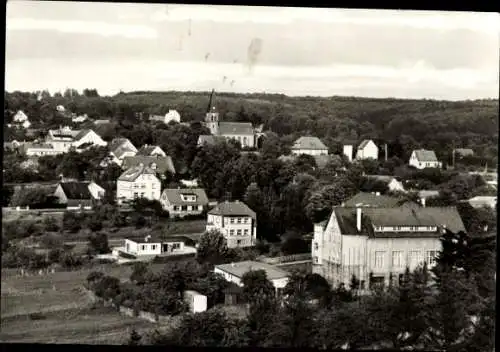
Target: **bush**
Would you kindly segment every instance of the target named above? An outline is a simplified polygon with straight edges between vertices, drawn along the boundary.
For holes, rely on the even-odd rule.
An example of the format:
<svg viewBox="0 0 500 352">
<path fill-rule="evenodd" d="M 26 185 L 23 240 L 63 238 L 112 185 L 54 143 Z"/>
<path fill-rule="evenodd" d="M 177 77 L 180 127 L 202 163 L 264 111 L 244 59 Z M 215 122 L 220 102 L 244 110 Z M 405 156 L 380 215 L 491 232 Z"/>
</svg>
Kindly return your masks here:
<svg viewBox="0 0 500 352">
<path fill-rule="evenodd" d="M 93 234 L 89 236 L 89 249 L 92 254 L 94 253 L 99 254 L 105 254 L 110 252 L 110 250 L 107 236 L 106 234 L 101 232 L 102 233 Z"/>
<path fill-rule="evenodd" d="M 59 263 L 65 268 L 71 269 L 79 267 L 83 265 L 83 261 L 81 257 L 76 256 L 74 253 L 62 253 L 59 259 Z"/>
<path fill-rule="evenodd" d="M 44 218 L 43 224 L 45 228 L 46 231 L 55 232 L 59 231 L 60 229 L 60 227 L 57 221 L 54 217 L 50 216 L 48 216 Z"/>
<path fill-rule="evenodd" d="M 193 258 L 197 255 L 194 253 L 186 253 L 184 254 L 168 256 L 157 256 L 153 258 L 152 263 L 156 264 L 160 264 L 172 262 L 177 261 L 181 261 Z"/>
<path fill-rule="evenodd" d="M 63 229 L 71 233 L 75 233 L 82 229 L 82 223 L 84 222 L 85 216 L 84 214 L 80 214 L 72 212 L 66 211 L 63 216 Z"/>
</svg>

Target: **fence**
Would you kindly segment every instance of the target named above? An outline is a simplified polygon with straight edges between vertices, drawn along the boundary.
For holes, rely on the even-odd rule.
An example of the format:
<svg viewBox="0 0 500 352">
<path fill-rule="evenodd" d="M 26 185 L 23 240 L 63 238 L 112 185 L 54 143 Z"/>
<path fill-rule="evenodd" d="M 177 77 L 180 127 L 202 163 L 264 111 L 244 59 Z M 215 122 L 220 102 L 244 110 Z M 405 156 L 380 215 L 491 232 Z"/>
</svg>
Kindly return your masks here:
<svg viewBox="0 0 500 352">
<path fill-rule="evenodd" d="M 300 253 L 302 254 L 297 254 L 285 256 L 270 258 L 262 258 L 261 261 L 265 263 L 273 265 L 285 263 L 289 262 L 300 261 L 311 260 L 312 258 L 311 254 L 309 253 Z"/>
</svg>

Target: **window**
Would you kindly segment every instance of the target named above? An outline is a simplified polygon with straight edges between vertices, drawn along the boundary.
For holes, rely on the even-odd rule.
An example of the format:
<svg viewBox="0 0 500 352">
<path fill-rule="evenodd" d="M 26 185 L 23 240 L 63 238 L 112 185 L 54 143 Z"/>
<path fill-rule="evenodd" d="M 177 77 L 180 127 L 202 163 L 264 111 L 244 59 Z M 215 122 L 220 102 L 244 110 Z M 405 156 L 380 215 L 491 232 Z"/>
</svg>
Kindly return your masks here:
<svg viewBox="0 0 500 352">
<path fill-rule="evenodd" d="M 382 268 L 384 265 L 384 261 L 385 251 L 375 251 L 375 267 L 380 268 Z"/>
<path fill-rule="evenodd" d="M 248 236 L 249 232 L 249 230 L 247 229 L 244 230 L 244 235 L 247 236 Z"/>
<path fill-rule="evenodd" d="M 412 268 L 417 266 L 422 262 L 421 253 L 421 252 L 417 250 L 412 250 L 414 251 L 409 251 L 409 264 Z"/>
<path fill-rule="evenodd" d="M 435 250 L 431 250 L 426 252 L 426 262 L 429 266 L 434 264 L 436 260 L 438 253 L 439 252 Z"/>
<path fill-rule="evenodd" d="M 154 250 L 156 250 L 157 246 L 158 245 L 151 245 L 151 249 Z"/>
<path fill-rule="evenodd" d="M 318 262 L 318 258 L 316 255 L 314 258 L 314 263 L 317 264 Z"/>
<path fill-rule="evenodd" d="M 395 267 L 399 268 L 403 266 L 403 252 L 401 251 L 393 251 L 392 254 L 392 266 Z"/>
<path fill-rule="evenodd" d="M 401 230 L 401 226 L 397 226 L 392 229 L 395 231 L 400 231 Z"/>
<path fill-rule="evenodd" d="M 138 193 L 136 192 L 134 192 L 134 198 L 138 198 Z"/>
<path fill-rule="evenodd" d="M 141 245 L 141 249 L 143 252 L 146 248 L 146 245 Z"/>
<path fill-rule="evenodd" d="M 172 245 L 172 249 L 180 249 L 180 243 L 173 243 Z"/>
<path fill-rule="evenodd" d="M 233 224 L 234 222 L 234 218 L 230 218 L 230 223 Z"/>
<path fill-rule="evenodd" d="M 177 206 L 173 206 L 173 210 L 175 211 L 179 210 L 179 207 Z"/>
<path fill-rule="evenodd" d="M 234 231 L 232 228 L 230 231 L 230 236 L 234 236 Z"/>
<path fill-rule="evenodd" d="M 141 192 L 141 197 L 143 198 L 145 196 L 145 192 Z"/>
<path fill-rule="evenodd" d="M 360 283 L 359 287 L 362 291 L 365 287 L 365 280 L 361 280 Z"/>
<path fill-rule="evenodd" d="M 237 219 L 237 223 L 240 224 L 242 219 L 238 217 Z"/>
<path fill-rule="evenodd" d="M 242 240 L 237 240 L 237 245 L 241 245 L 242 244 Z"/>
<path fill-rule="evenodd" d="M 315 242 L 314 245 L 314 249 L 317 250 L 319 249 L 319 246 L 317 242 Z"/>
<path fill-rule="evenodd" d="M 241 236 L 242 232 L 242 230 L 240 229 L 237 230 L 237 235 L 240 236 Z"/>
<path fill-rule="evenodd" d="M 187 211 L 187 206 L 186 205 L 182 205 L 181 208 L 182 211 Z"/>
</svg>

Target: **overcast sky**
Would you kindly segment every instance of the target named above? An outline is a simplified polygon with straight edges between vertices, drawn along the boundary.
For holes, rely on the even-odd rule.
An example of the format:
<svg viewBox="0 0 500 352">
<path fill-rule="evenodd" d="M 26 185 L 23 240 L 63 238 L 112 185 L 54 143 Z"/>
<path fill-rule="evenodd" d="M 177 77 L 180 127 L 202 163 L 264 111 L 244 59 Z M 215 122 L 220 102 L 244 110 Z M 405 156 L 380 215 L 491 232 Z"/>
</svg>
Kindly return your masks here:
<svg viewBox="0 0 500 352">
<path fill-rule="evenodd" d="M 101 94 L 113 94 L 121 90 L 211 90 L 234 92 L 265 92 L 298 95 L 428 98 L 455 100 L 499 97 L 499 73 L 500 15 L 493 13 L 435 12 L 224 6 L 30 1 L 11 0 L 7 3 L 6 86 L 7 91 L 49 89 L 52 93 L 70 87 L 78 89 L 97 88 Z"/>
</svg>

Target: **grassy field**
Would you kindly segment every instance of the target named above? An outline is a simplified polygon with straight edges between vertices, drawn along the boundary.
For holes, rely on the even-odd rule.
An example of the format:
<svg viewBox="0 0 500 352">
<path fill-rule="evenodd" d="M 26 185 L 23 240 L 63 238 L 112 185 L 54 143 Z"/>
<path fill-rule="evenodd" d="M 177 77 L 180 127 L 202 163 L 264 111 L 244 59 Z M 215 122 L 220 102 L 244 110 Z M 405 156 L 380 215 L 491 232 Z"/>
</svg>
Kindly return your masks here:
<svg viewBox="0 0 500 352">
<path fill-rule="evenodd" d="M 62 223 L 63 211 L 47 212 L 46 213 L 35 210 L 23 211 L 7 211 L 4 209 L 2 209 L 2 222 L 8 222 L 17 220 L 28 221 L 43 221 L 45 218 L 50 217 L 55 218 L 60 225 Z"/>
<path fill-rule="evenodd" d="M 92 271 L 97 270 L 122 279 L 128 279 L 131 272 L 131 266 L 101 265 L 94 268 L 70 272 L 57 272 L 52 274 L 31 276 L 27 277 L 16 276 L 16 270 L 2 269 L 1 304 L 1 327 L 0 342 L 59 343 L 98 343 L 105 344 L 124 343 L 132 327 L 138 330 L 149 328 L 154 325 L 137 318 L 123 316 L 111 309 L 94 308 L 89 296 L 82 286 L 88 274 Z M 41 313 L 43 319 L 37 320 L 30 319 L 29 315 L 34 313 Z M 164 264 L 158 264 L 153 266 L 155 271 L 161 270 Z"/>
<path fill-rule="evenodd" d="M 111 308 L 97 307 L 99 308 L 79 308 L 47 313 L 42 316 L 40 320 L 33 320 L 26 316 L 19 316 L 8 318 L 2 318 L 1 324 L 0 341 L 5 342 L 40 343 L 99 344 L 122 344 L 126 342 L 132 329 L 144 334 L 151 330 L 153 324 L 137 318 L 123 316 Z"/>
</svg>

